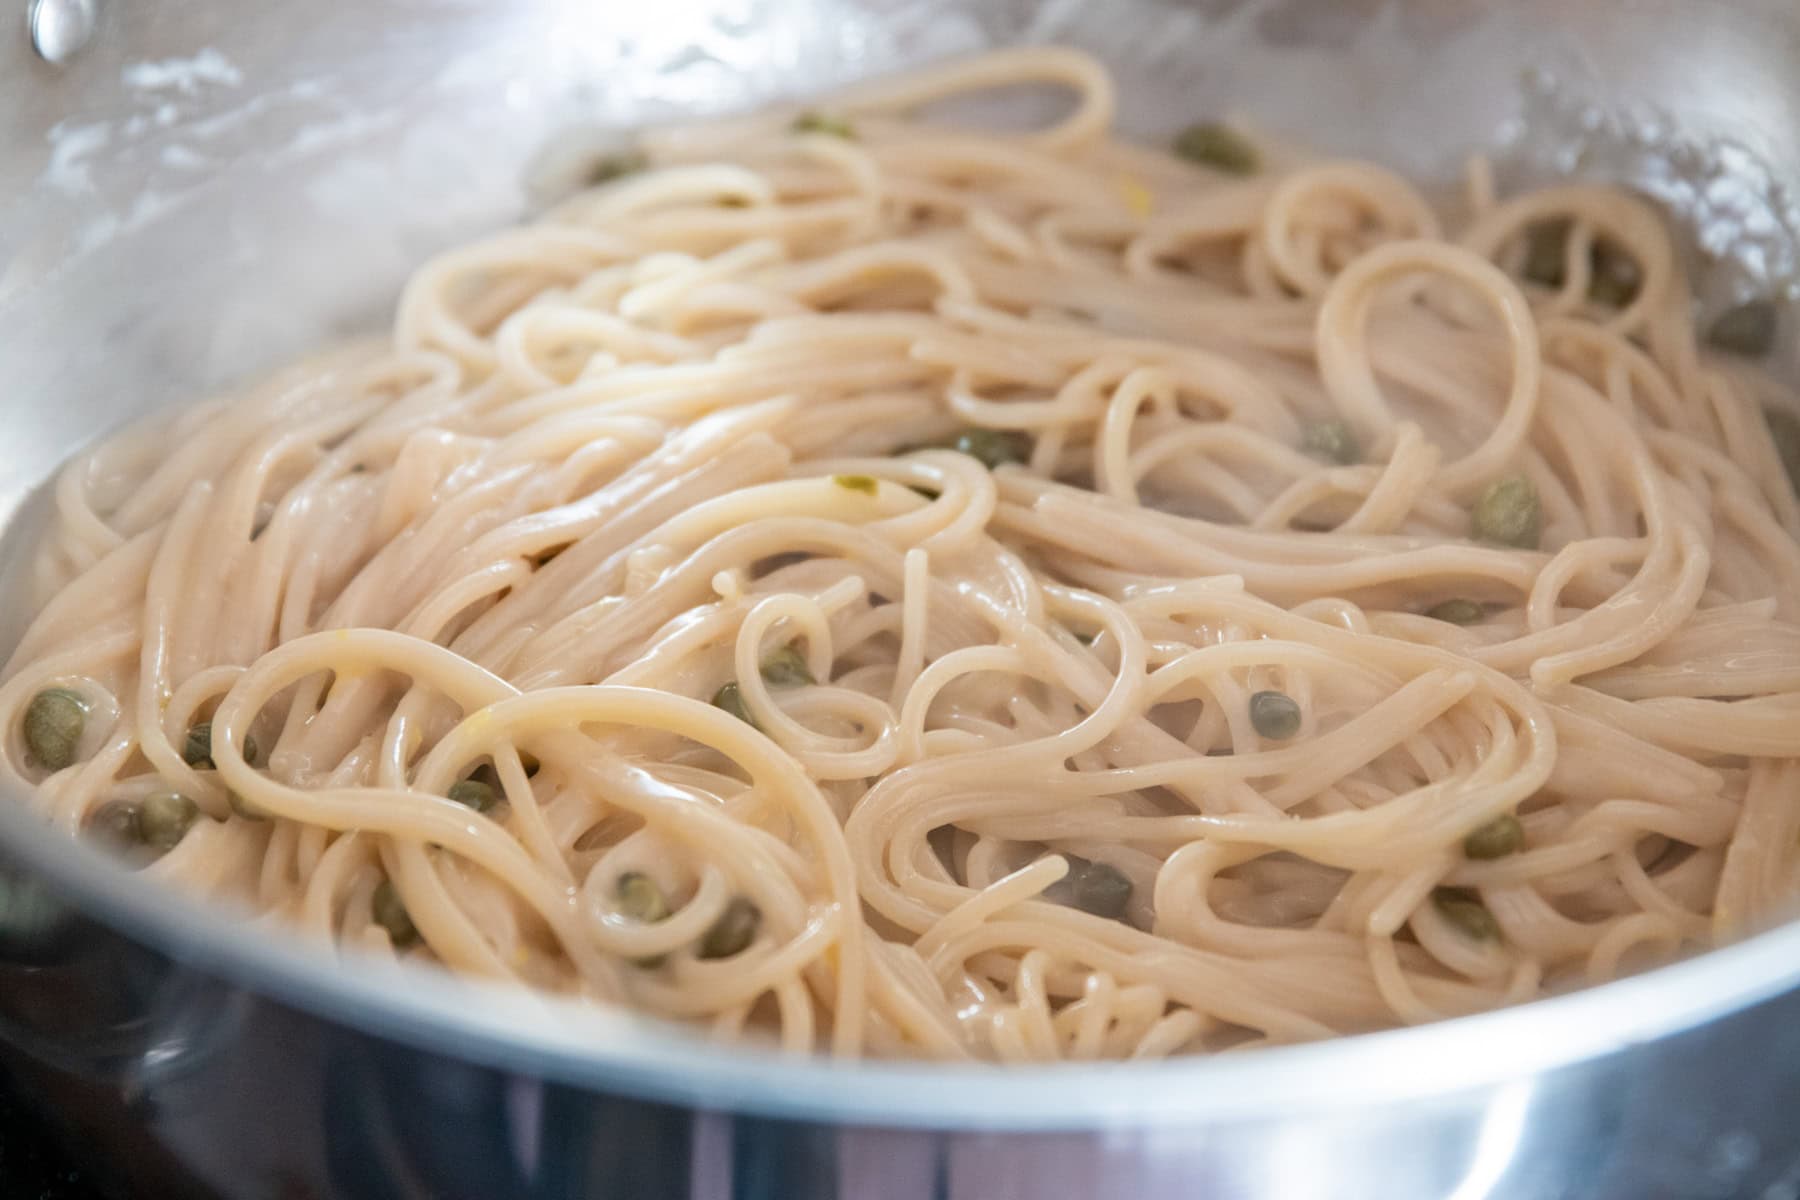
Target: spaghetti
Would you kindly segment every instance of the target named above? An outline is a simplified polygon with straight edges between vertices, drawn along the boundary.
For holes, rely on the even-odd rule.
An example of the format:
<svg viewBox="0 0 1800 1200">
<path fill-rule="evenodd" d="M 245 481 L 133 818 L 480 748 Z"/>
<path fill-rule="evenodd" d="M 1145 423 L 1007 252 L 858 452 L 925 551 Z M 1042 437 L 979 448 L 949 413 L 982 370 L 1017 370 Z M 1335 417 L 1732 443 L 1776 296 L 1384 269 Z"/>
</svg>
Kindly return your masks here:
<svg viewBox="0 0 1800 1200">
<path fill-rule="evenodd" d="M 331 943 L 644 1010 L 799 1051 L 1013 1061 L 1153 1056 L 1362 1031 L 1514 1003 L 1712 945 L 1786 916 L 1800 879 L 1800 509 L 1777 442 L 1796 431 L 1796 398 L 1752 362 L 1700 346 L 1682 265 L 1657 214 L 1622 190 L 1569 184 L 1500 201 L 1479 169 L 1463 197 L 1437 205 L 1379 166 L 1286 157 L 1210 127 L 1168 155 L 1111 140 L 1112 83 L 1075 52 L 1006 51 L 844 94 L 827 114 L 778 113 L 658 132 L 541 221 L 441 255 L 410 281 L 391 341 L 344 350 L 97 446 L 60 474 L 31 623 L 0 684 L 6 775 L 60 830 L 107 835 L 146 876 Z M 1069 89 L 1070 114 L 1028 134 L 973 133 L 915 119 L 928 101 L 1019 82 Z"/>
</svg>

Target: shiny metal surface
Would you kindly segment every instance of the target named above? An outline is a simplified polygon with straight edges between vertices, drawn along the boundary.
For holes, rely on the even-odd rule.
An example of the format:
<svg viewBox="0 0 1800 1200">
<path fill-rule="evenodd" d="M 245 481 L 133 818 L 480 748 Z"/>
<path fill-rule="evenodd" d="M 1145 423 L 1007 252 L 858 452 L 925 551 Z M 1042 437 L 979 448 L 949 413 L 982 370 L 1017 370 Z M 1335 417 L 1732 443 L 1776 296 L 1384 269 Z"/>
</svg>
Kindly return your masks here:
<svg viewBox="0 0 1800 1200">
<path fill-rule="evenodd" d="M 27 23 L 33 49 L 47 62 L 58 63 L 68 60 L 83 47 L 91 37 L 97 20 L 96 0 L 31 0 L 27 12 Z"/>
<path fill-rule="evenodd" d="M 719 111 L 997 42 L 1059 40 L 1089 47 L 1120 69 L 1126 127 L 1157 137 L 1196 113 L 1242 111 L 1270 128 L 1443 180 L 1469 147 L 1488 147 L 1514 177 L 1573 171 L 1626 178 L 1668 202 L 1714 256 L 1704 286 L 1725 295 L 1749 278 L 1793 284 L 1800 168 L 1800 11 L 1785 1 L 1565 3 L 1460 0 L 1124 0 L 747 0 L 627 6 L 551 0 L 325 0 L 309 5 L 166 0 L 100 4 L 89 44 L 52 66 L 21 35 L 0 43 L 0 517 L 16 518 L 0 550 L 0 594 L 17 594 L 22 542 L 43 514 L 34 486 L 73 448 L 133 415 L 239 378 L 333 334 L 379 326 L 408 268 L 435 248 L 511 219 L 535 203 L 536 153 L 558 132 Z M 1014 1071 L 796 1062 L 706 1045 L 656 1023 L 407 972 L 397 981 L 157 894 L 0 805 L 0 1053 L 132 1187 L 154 1196 L 782 1198 L 1235 1197 L 1800 1197 L 1800 926 L 1615 985 L 1479 1018 L 1313 1046 L 1166 1064 Z M 16 636 L 22 612 L 0 605 L 0 645 Z"/>
</svg>

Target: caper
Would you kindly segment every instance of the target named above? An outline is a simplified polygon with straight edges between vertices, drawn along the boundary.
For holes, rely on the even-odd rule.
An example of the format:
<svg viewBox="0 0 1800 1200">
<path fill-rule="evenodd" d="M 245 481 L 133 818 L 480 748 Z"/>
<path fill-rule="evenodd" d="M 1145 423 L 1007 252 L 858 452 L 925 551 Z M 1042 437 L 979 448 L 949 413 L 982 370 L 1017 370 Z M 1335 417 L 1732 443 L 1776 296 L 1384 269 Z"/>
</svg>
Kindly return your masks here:
<svg viewBox="0 0 1800 1200">
<path fill-rule="evenodd" d="M 697 954 L 701 959 L 720 959 L 732 957 L 746 949 L 754 939 L 760 925 L 761 917 L 760 909 L 749 900 L 737 896 L 730 901 L 723 912 L 702 937 Z"/>
<path fill-rule="evenodd" d="M 650 165 L 647 156 L 638 151 L 626 151 L 620 153 L 608 155 L 596 159 L 588 171 L 586 176 L 588 186 L 597 186 L 646 169 Z"/>
<path fill-rule="evenodd" d="M 54 687 L 38 692 L 29 703 L 23 716 L 23 737 L 30 761 L 50 771 L 62 770 L 75 762 L 90 705 L 80 693 L 68 688 Z"/>
<path fill-rule="evenodd" d="M 756 723 L 744 702 L 739 684 L 735 680 L 722 685 L 711 700 L 713 705 L 755 727 Z"/>
<path fill-rule="evenodd" d="M 615 889 L 620 911 L 642 923 L 655 923 L 666 919 L 670 912 L 665 895 L 657 883 L 647 874 L 633 871 L 624 873 L 618 877 Z"/>
<path fill-rule="evenodd" d="M 1592 302 L 1613 307 L 1623 307 L 1634 297 L 1641 283 L 1641 270 L 1633 257 L 1604 241 L 1595 241 L 1589 252 L 1590 279 L 1588 297 Z M 1562 287 L 1566 279 L 1567 249 L 1571 226 L 1564 219 L 1537 223 L 1528 231 L 1525 258 L 1520 274 L 1527 280 L 1552 289 Z"/>
<path fill-rule="evenodd" d="M 195 802 L 185 795 L 170 791 L 159 791 L 147 795 L 142 802 L 139 820 L 142 839 L 149 846 L 164 851 L 174 848 L 183 838 L 198 818 L 199 810 Z"/>
<path fill-rule="evenodd" d="M 1205 121 L 1189 125 L 1178 134 L 1173 143 L 1174 154 L 1183 159 L 1230 174 L 1242 176 L 1254 173 L 1259 166 L 1259 156 L 1254 145 L 1239 132 L 1220 122 Z"/>
<path fill-rule="evenodd" d="M 210 770 L 215 769 L 215 764 L 211 756 L 211 721 L 203 721 L 191 726 L 187 732 L 183 748 L 183 759 L 188 765 L 199 769 Z"/>
<path fill-rule="evenodd" d="M 212 722 L 204 721 L 191 726 L 186 735 L 183 750 L 184 762 L 198 770 L 215 770 L 216 765 L 212 755 Z M 243 749 L 245 760 L 253 765 L 258 755 L 258 748 L 254 736 L 246 733 Z"/>
<path fill-rule="evenodd" d="M 620 912 L 640 922 L 648 924 L 659 922 L 667 918 L 670 912 L 665 896 L 658 884 L 646 874 L 639 872 L 626 872 L 619 876 L 614 889 Z M 656 955 L 633 960 L 636 966 L 654 968 L 663 965 L 666 956 Z"/>
<path fill-rule="evenodd" d="M 1476 941 L 1498 941 L 1501 935 L 1498 922 L 1476 894 L 1466 889 L 1450 888 L 1438 888 L 1433 891 L 1433 903 L 1441 915 L 1464 936 Z"/>
<path fill-rule="evenodd" d="M 114 852 L 128 852 L 142 848 L 144 841 L 141 805 L 127 801 L 112 801 L 99 808 L 87 818 L 87 828 L 91 836 Z"/>
<path fill-rule="evenodd" d="M 807 111 L 799 114 L 792 123 L 792 131 L 799 133 L 819 133 L 854 141 L 857 135 L 854 126 L 845 118 L 815 111 Z"/>
<path fill-rule="evenodd" d="M 1029 455 L 1029 445 L 1023 435 L 1014 432 L 986 429 L 970 429 L 959 434 L 953 442 L 953 449 L 977 459 L 991 470 L 1004 464 L 1024 462 Z"/>
<path fill-rule="evenodd" d="M 841 474 L 832 476 L 833 483 L 840 487 L 873 496 L 878 492 L 878 483 L 872 476 L 856 474 Z"/>
<path fill-rule="evenodd" d="M 374 921 L 386 930 L 394 947 L 399 950 L 409 946 L 418 940 L 419 933 L 396 889 L 390 880 L 384 879 L 376 888 L 371 899 L 371 911 Z"/>
<path fill-rule="evenodd" d="M 785 688 L 811 685 L 816 682 L 803 655 L 793 645 L 786 645 L 765 658 L 761 665 L 761 677 L 772 687 Z"/>
<path fill-rule="evenodd" d="M 1332 419 L 1309 424 L 1303 433 L 1302 450 L 1310 456 L 1343 465 L 1355 464 L 1361 460 L 1361 451 L 1354 432 L 1347 422 L 1339 419 Z"/>
<path fill-rule="evenodd" d="M 1569 229 L 1567 221 L 1548 221 L 1533 225 L 1527 235 L 1526 253 L 1521 273 L 1526 280 L 1551 288 L 1560 288 L 1566 279 L 1566 260 Z"/>
<path fill-rule="evenodd" d="M 1641 271 L 1636 259 L 1605 242 L 1595 242 L 1590 255 L 1591 275 L 1587 298 L 1603 306 L 1621 308 L 1629 304 L 1636 295 L 1641 284 Z"/>
<path fill-rule="evenodd" d="M 1759 299 L 1745 302 L 1722 313 L 1711 326 L 1707 334 L 1707 341 L 1714 349 L 1749 357 L 1762 357 L 1772 348 L 1777 326 L 1777 310 L 1771 301 Z"/>
<path fill-rule="evenodd" d="M 481 813 L 486 813 L 500 801 L 495 788 L 483 780 L 472 778 L 465 778 L 452 783 L 446 792 L 449 799 Z"/>
<path fill-rule="evenodd" d="M 1480 603 L 1464 598 L 1451 598 L 1438 603 L 1425 610 L 1424 615 L 1433 619 L 1459 625 L 1469 625 L 1482 621 L 1486 615 L 1486 610 Z"/>
<path fill-rule="evenodd" d="M 1783 409 L 1765 407 L 1764 416 L 1770 432 L 1771 438 L 1793 490 L 1800 496 L 1800 415 Z"/>
<path fill-rule="evenodd" d="M 1542 516 L 1540 502 L 1534 485 L 1525 476 L 1512 476 L 1490 483 L 1478 497 L 1472 509 L 1472 534 L 1478 540 L 1529 549 L 1537 548 L 1541 535 Z"/>
<path fill-rule="evenodd" d="M 1252 694 L 1249 703 L 1249 714 L 1252 727 L 1260 736 L 1273 740 L 1285 740 L 1294 736 L 1299 730 L 1302 718 L 1300 707 L 1291 697 L 1279 691 L 1265 690 Z"/>
<path fill-rule="evenodd" d="M 1103 918 L 1117 920 L 1124 916 L 1133 891 L 1131 881 L 1124 873 L 1107 863 L 1093 861 L 1071 854 L 1065 854 L 1069 867 L 1068 873 L 1045 892 L 1047 898 Z"/>
<path fill-rule="evenodd" d="M 1481 825 L 1467 835 L 1464 840 L 1464 850 L 1467 857 L 1480 860 L 1491 860 L 1507 856 L 1522 848 L 1524 840 L 1524 830 L 1518 818 L 1511 814 L 1503 814 Z"/>
</svg>

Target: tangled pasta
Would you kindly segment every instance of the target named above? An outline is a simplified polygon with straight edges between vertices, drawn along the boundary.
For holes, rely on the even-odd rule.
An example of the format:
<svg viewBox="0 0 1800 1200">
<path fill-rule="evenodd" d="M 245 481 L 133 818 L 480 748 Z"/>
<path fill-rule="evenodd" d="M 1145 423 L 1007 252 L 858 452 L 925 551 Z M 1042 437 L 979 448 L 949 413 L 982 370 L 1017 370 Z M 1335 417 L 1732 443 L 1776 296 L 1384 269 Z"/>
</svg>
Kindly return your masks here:
<svg viewBox="0 0 1800 1200">
<path fill-rule="evenodd" d="M 64 469 L 37 565 L 36 615 L 0 685 L 8 773 L 59 829 L 101 835 L 145 875 L 341 945 L 635 1008 L 800 1051 L 1012 1061 L 1153 1056 L 1349 1033 L 1509 1004 L 1698 950 L 1786 916 L 1800 883 L 1800 510 L 1790 477 L 1800 426 L 1794 395 L 1757 366 L 1773 310 L 1741 309 L 1703 346 L 1682 264 L 1657 213 L 1623 190 L 1570 184 L 1500 200 L 1478 167 L 1462 197 L 1435 202 L 1377 165 L 1302 158 L 1215 125 L 1188 130 L 1170 155 L 1111 139 L 1112 83 L 1072 51 L 1004 52 L 849 91 L 826 109 L 657 131 L 540 221 L 440 255 L 410 281 L 390 341 L 346 349 L 102 444 Z M 1020 81 L 1063 85 L 1076 103 L 1060 122 L 1025 134 L 976 133 L 912 118 L 928 101 Z"/>
</svg>

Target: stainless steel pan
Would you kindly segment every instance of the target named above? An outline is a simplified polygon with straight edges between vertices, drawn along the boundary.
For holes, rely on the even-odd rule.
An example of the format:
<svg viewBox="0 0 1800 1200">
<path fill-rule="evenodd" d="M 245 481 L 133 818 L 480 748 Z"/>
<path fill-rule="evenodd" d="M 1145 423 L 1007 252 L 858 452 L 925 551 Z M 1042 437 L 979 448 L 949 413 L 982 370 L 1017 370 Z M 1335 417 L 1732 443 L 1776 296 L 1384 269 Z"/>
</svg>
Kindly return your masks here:
<svg viewBox="0 0 1800 1200">
<path fill-rule="evenodd" d="M 1711 254 L 1707 287 L 1792 281 L 1800 162 L 1800 10 L 1782 0 L 1622 2 L 997 0 L 663 0 L 651 5 L 461 0 L 0 0 L 0 191 L 0 516 L 17 518 L 0 552 L 0 595 L 18 595 L 22 540 L 43 515 L 32 490 L 70 450 L 134 414 L 204 392 L 341 332 L 379 327 L 408 268 L 435 248 L 513 218 L 533 204 L 534 153 L 561 129 L 614 128 L 733 108 L 995 43 L 1059 40 L 1091 48 L 1120 70 L 1126 127 L 1156 137 L 1196 115 L 1240 110 L 1276 130 L 1446 179 L 1469 147 L 1490 149 L 1514 177 L 1571 171 L 1627 179 L 1667 201 Z M 1479 1018 L 1304 1047 L 1161 1064 L 1015 1071 L 797 1062 L 712 1046 L 625 1013 L 575 1012 L 414 972 L 388 979 L 160 894 L 42 830 L 0 796 L 0 1053 L 120 1184 L 157 1197 L 669 1197 L 886 1200 L 1127 1197 L 1796 1197 L 1800 1187 L 1800 926 L 1618 984 Z M 16 636 L 23 613 L 0 604 L 0 646 Z"/>
</svg>

